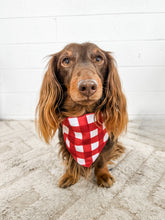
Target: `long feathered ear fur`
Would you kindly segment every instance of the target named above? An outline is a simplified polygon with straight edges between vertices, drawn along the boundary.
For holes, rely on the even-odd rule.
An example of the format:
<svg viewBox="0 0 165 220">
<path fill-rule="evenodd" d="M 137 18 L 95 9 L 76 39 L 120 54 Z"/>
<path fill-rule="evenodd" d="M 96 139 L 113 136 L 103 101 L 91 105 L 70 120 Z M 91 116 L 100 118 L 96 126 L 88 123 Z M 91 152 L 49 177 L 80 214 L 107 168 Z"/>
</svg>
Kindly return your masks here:
<svg viewBox="0 0 165 220">
<path fill-rule="evenodd" d="M 55 133 L 58 127 L 60 122 L 59 113 L 59 105 L 62 100 L 62 92 L 63 92 L 60 84 L 57 79 L 56 73 L 57 59 L 57 55 L 52 55 L 52 57 L 49 62 L 48 64 L 48 68 L 45 74 L 40 92 L 40 96 L 38 104 L 36 110 L 36 126 L 38 129 L 40 136 L 42 136 L 45 140 L 47 144 L 51 140 Z"/>
<path fill-rule="evenodd" d="M 104 121 L 107 130 L 109 134 L 113 133 L 114 137 L 117 138 L 127 127 L 128 118 L 127 111 L 127 106 L 126 99 L 122 91 L 120 79 L 117 70 L 114 58 L 109 54 L 105 54 L 107 55 L 108 65 L 107 76 L 105 82 L 104 99 L 97 110 L 102 109 Z"/>
</svg>

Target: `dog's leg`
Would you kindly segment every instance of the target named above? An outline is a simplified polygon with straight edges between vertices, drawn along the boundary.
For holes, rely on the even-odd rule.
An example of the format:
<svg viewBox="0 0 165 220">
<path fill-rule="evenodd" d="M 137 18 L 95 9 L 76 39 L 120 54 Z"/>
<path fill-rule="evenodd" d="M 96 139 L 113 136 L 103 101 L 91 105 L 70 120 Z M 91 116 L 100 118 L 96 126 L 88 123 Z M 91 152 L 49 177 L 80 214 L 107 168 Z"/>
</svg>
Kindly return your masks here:
<svg viewBox="0 0 165 220">
<path fill-rule="evenodd" d="M 124 147 L 119 143 L 118 142 L 115 144 L 114 145 L 110 152 L 109 159 L 107 160 L 111 161 L 109 160 L 114 160 L 118 159 L 121 155 L 122 154 L 125 152 L 125 147 Z"/>
<path fill-rule="evenodd" d="M 79 179 L 79 178 L 74 176 L 74 175 L 69 172 L 68 171 L 67 169 L 65 173 L 62 177 L 61 176 L 59 183 L 59 187 L 64 188 L 66 188 L 70 186 L 75 184 Z"/>
<path fill-rule="evenodd" d="M 96 166 L 95 169 L 95 174 L 98 186 L 110 188 L 108 187 L 111 187 L 115 181 L 114 177 L 110 174 L 108 168 L 107 169 L 107 164 L 104 165 L 104 166 L 100 168 L 101 167 Z"/>
<path fill-rule="evenodd" d="M 121 156 L 125 151 L 125 148 L 120 144 L 116 142 L 113 146 L 113 147 L 108 150 L 105 149 L 105 150 L 102 154 L 98 159 L 95 165 L 95 173 L 97 181 L 98 186 L 107 187 L 111 187 L 115 181 L 114 177 L 110 174 L 108 168 L 107 169 L 107 164 L 112 164 L 114 163 L 110 161 L 112 160 L 115 160 Z"/>
<path fill-rule="evenodd" d="M 80 167 L 74 159 L 70 156 L 68 161 L 67 162 L 67 168 L 65 173 L 60 179 L 59 183 L 59 187 L 64 188 L 66 188 L 72 185 L 73 185 L 79 180 L 80 176 Z"/>
</svg>

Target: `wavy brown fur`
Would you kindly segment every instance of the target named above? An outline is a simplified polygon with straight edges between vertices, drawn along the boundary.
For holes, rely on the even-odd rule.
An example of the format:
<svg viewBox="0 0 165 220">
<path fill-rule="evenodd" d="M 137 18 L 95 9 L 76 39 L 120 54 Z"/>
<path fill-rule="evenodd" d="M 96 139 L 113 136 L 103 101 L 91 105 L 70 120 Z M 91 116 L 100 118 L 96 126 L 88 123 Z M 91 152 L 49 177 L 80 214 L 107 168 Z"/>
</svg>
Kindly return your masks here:
<svg viewBox="0 0 165 220">
<path fill-rule="evenodd" d="M 40 134 L 48 144 L 59 127 L 59 135 L 60 153 L 65 164 L 66 168 L 66 172 L 59 181 L 59 186 L 64 188 L 76 183 L 79 179 L 81 174 L 87 178 L 90 174 L 93 167 L 94 167 L 98 185 L 108 187 L 110 187 L 114 181 L 111 175 L 108 174 L 107 165 L 110 161 L 119 157 L 124 151 L 124 147 L 117 142 L 118 136 L 125 130 L 126 130 L 128 118 L 126 106 L 126 99 L 122 91 L 121 85 L 114 58 L 113 58 L 111 54 L 98 48 L 95 44 L 86 43 L 84 44 L 71 44 L 67 46 L 59 53 L 52 55 L 48 65 L 48 68 L 44 77 L 41 88 L 39 101 L 36 110 L 36 125 Z M 65 117 L 80 116 L 89 112 L 94 112 L 98 121 L 100 112 L 102 112 L 105 125 L 110 138 L 104 147 L 100 155 L 90 168 L 87 168 L 79 165 L 73 158 L 67 149 L 64 141 L 60 123 Z M 97 91 L 94 97 L 95 97 L 96 101 L 90 104 L 80 103 L 72 99 L 74 98 L 78 99 L 80 94 L 72 84 L 72 90 L 70 89 L 73 77 L 77 80 L 81 80 L 81 73 L 84 67 L 83 59 L 87 59 L 85 56 L 86 51 L 94 53 L 100 53 L 104 61 L 103 65 L 93 65 L 91 61 L 86 63 L 85 68 L 89 69 L 90 74 L 95 73 L 93 76 L 98 81 L 98 85 L 102 84 L 102 89 L 103 93 L 100 100 L 100 92 L 97 97 Z M 77 51 L 77 56 L 74 68 L 63 68 L 61 59 L 68 54 L 67 56 L 71 56 L 73 51 Z M 82 74 L 83 77 L 87 75 Z M 74 92 L 76 94 L 70 94 Z M 82 95 L 82 101 L 84 98 Z"/>
<path fill-rule="evenodd" d="M 104 122 L 107 129 L 107 131 L 111 131 L 116 138 L 125 130 L 126 132 L 128 120 L 127 110 L 126 105 L 127 107 L 126 99 L 122 91 L 120 79 L 116 67 L 114 58 L 109 54 L 107 55 L 108 63 L 108 70 L 109 68 L 105 92 L 105 97 L 101 104 L 97 107 L 97 112 L 96 110 L 97 119 L 98 117 L 100 112 L 104 105 L 105 105 L 105 107 L 102 112 L 103 112 Z"/>
<path fill-rule="evenodd" d="M 59 115 L 59 110 L 58 108 L 62 98 L 63 92 L 61 87 L 56 77 L 54 65 L 56 65 L 56 55 L 53 55 L 48 65 L 48 69 L 44 77 L 40 92 L 40 97 L 36 110 L 36 123 L 40 136 L 41 136 L 45 139 L 46 143 L 49 143 L 50 139 L 52 139 L 58 127 L 60 122 Z M 38 115 L 38 120 L 37 117 L 37 113 Z"/>
</svg>

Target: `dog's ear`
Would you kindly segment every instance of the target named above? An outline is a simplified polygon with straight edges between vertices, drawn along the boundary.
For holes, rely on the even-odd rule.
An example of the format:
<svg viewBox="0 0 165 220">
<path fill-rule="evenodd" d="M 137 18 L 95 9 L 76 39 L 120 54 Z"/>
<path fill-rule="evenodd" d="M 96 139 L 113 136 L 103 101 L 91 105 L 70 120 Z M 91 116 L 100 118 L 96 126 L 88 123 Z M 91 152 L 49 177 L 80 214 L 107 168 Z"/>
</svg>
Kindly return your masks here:
<svg viewBox="0 0 165 220">
<path fill-rule="evenodd" d="M 63 92 L 60 83 L 58 82 L 57 75 L 57 66 L 58 54 L 53 55 L 48 63 L 48 67 L 43 80 L 40 92 L 40 95 L 38 104 L 36 108 L 36 126 L 38 129 L 40 136 L 42 136 L 45 140 L 47 144 L 51 140 L 55 133 L 59 125 L 60 120 L 59 117 L 59 106 L 62 99 Z"/>
<path fill-rule="evenodd" d="M 104 122 L 107 130 L 109 134 L 113 133 L 114 137 L 117 138 L 122 132 L 124 130 L 127 128 L 128 117 L 127 112 L 127 106 L 126 99 L 122 91 L 121 84 L 116 65 L 114 58 L 112 57 L 110 53 L 106 53 L 107 61 L 108 61 L 107 74 L 105 81 L 105 88 L 104 95 L 105 97 L 102 103 L 103 103 L 104 106 L 103 111 Z"/>
</svg>

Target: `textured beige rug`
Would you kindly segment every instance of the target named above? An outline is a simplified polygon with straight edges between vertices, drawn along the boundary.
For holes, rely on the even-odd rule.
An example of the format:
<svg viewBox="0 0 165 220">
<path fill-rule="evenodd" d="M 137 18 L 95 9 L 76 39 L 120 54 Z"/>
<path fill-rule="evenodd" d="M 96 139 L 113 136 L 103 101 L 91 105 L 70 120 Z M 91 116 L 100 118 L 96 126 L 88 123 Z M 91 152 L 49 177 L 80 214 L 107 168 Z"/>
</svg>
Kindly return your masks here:
<svg viewBox="0 0 165 220">
<path fill-rule="evenodd" d="M 127 135 L 121 138 L 121 142 L 126 146 L 126 153 L 113 165 L 111 173 L 115 177 L 116 182 L 112 188 L 108 189 L 97 187 L 94 175 L 87 181 L 82 177 L 77 184 L 67 189 L 62 189 L 58 188 L 58 180 L 65 170 L 58 156 L 57 136 L 54 140 L 51 147 L 40 141 L 34 130 L 34 122 L 28 121 L 0 121 L 0 219 L 47 220 L 47 219 L 74 220 L 78 219 L 83 220 L 111 220 L 122 219 L 126 220 L 133 219 L 144 219 L 161 220 L 165 219 L 165 121 L 134 121 L 129 123 Z"/>
</svg>

